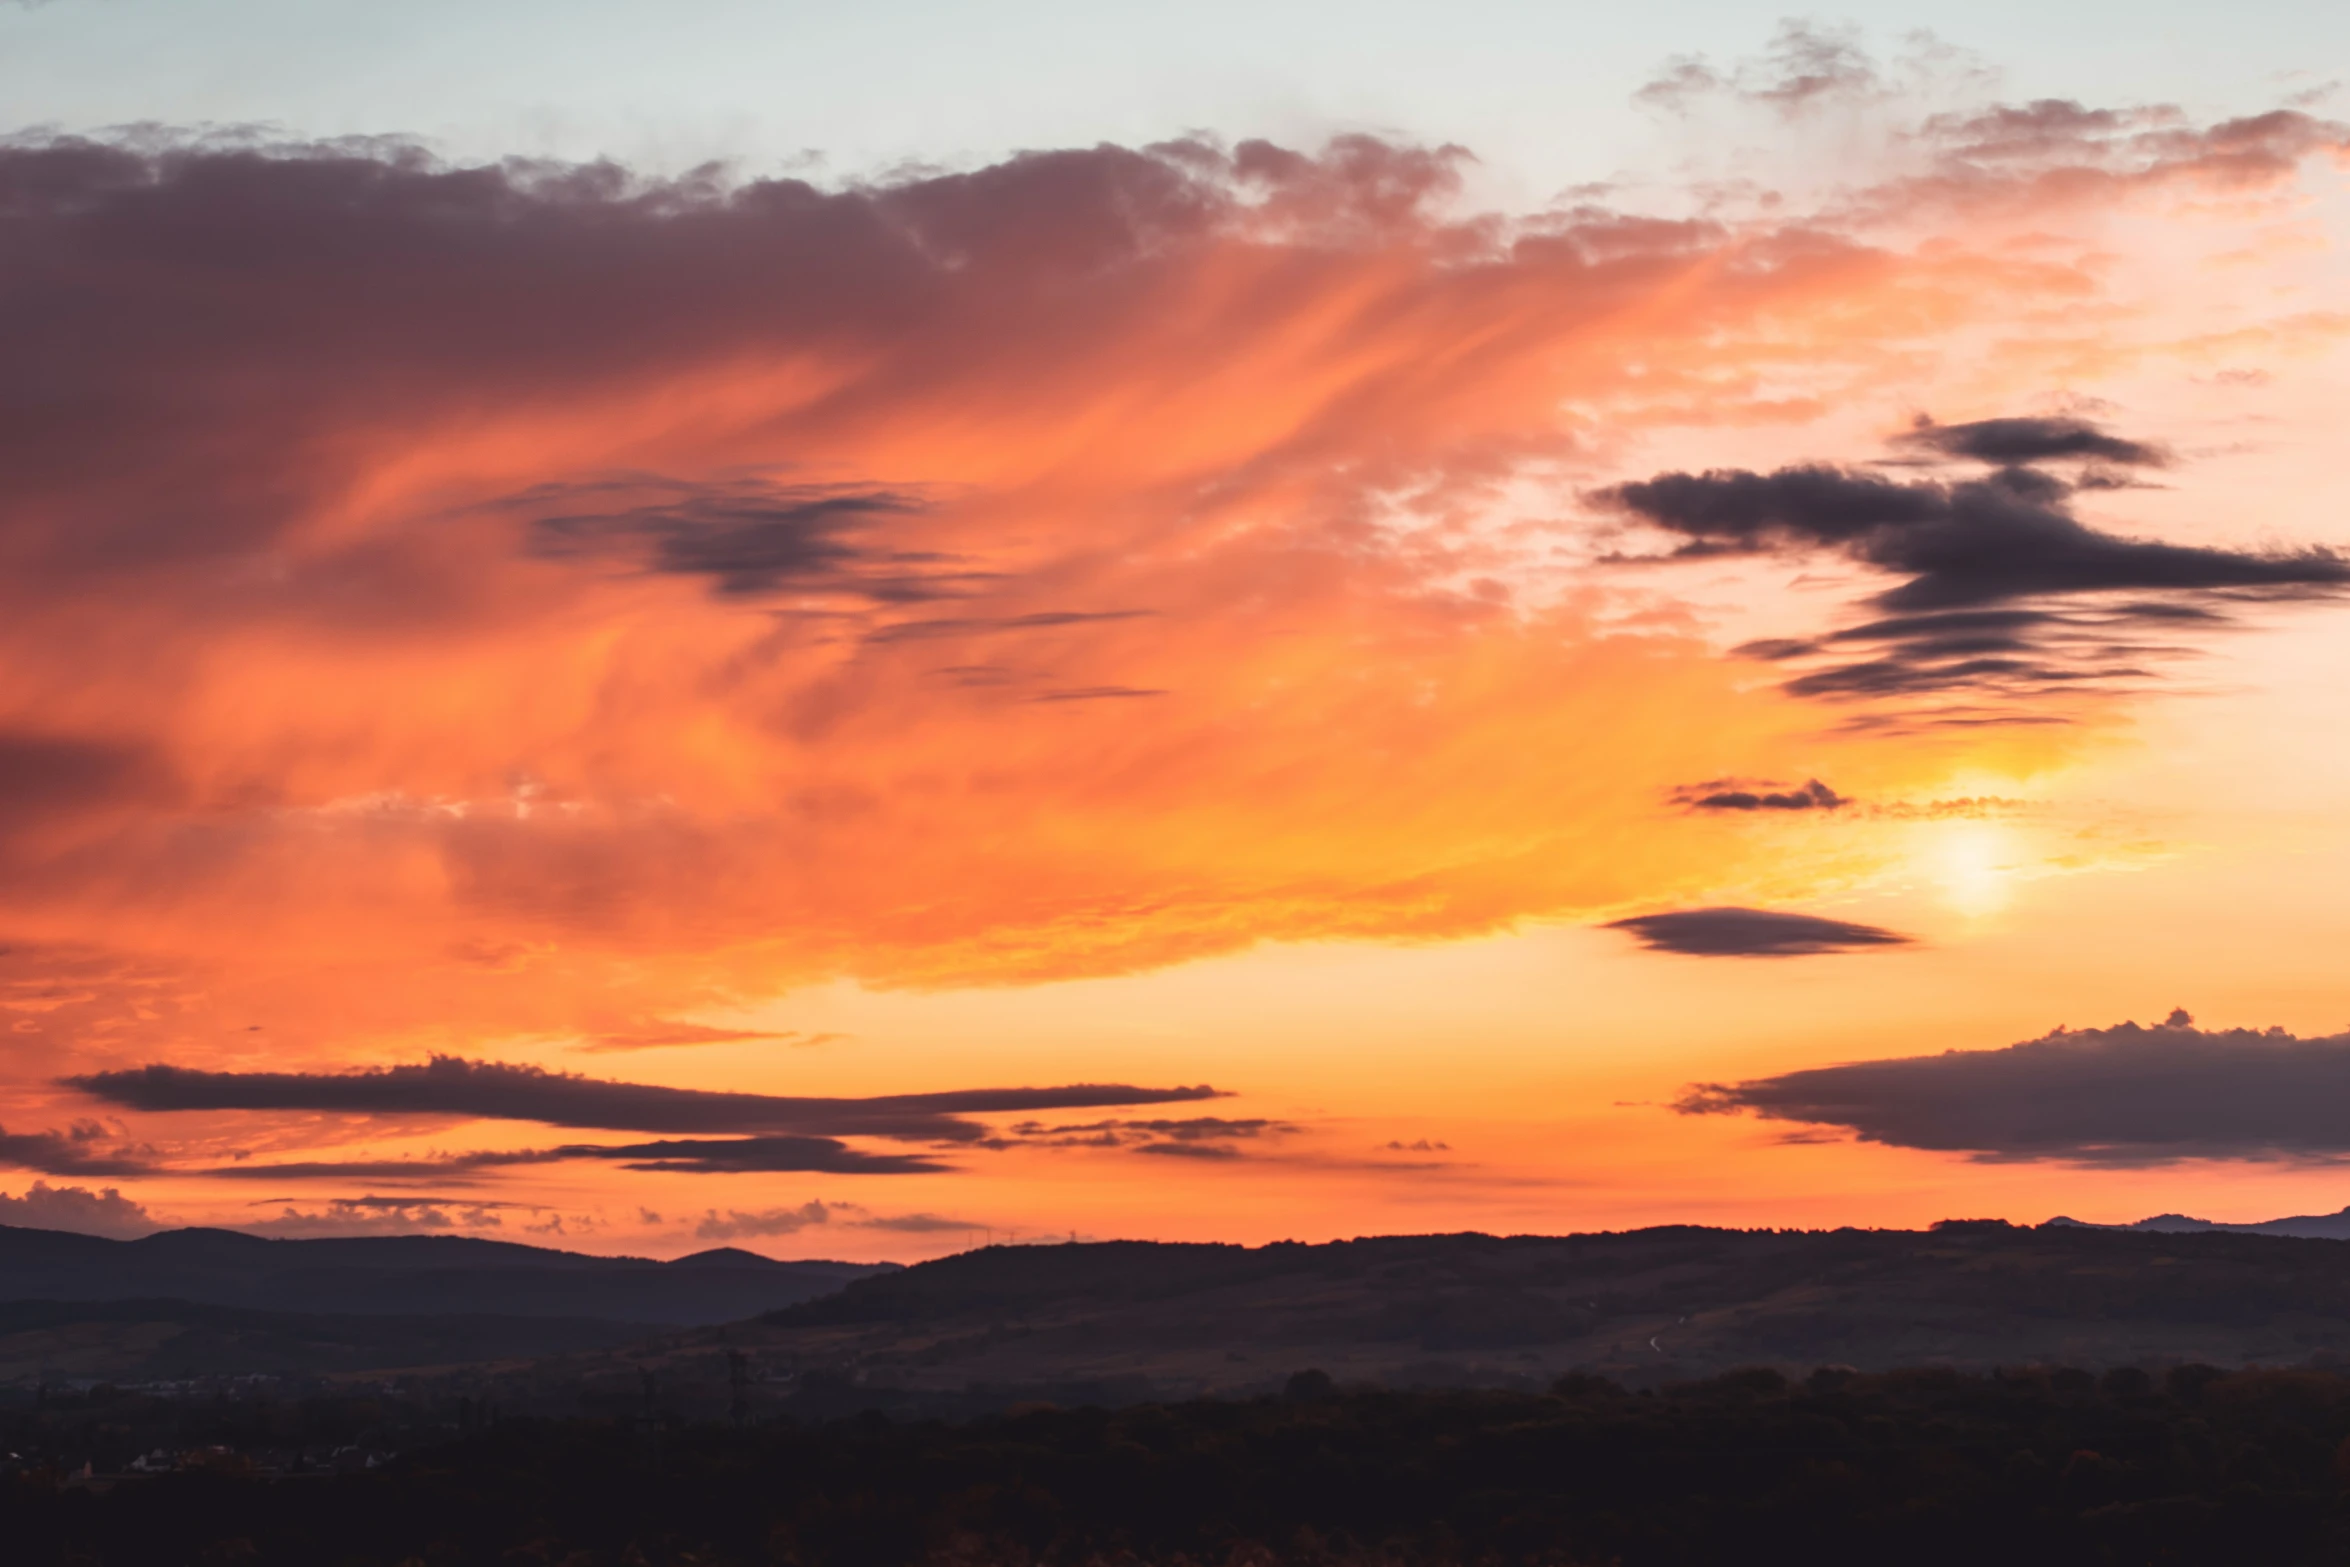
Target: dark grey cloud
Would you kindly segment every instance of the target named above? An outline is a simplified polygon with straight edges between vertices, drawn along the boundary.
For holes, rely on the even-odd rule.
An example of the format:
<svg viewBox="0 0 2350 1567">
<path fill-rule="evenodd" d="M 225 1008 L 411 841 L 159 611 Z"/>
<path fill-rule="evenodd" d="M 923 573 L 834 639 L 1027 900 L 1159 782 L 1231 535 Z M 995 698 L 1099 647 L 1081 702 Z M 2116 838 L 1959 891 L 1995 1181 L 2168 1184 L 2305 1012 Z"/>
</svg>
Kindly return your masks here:
<svg viewBox="0 0 2350 1567">
<path fill-rule="evenodd" d="M 340 1210 L 400 1212 L 424 1206 L 451 1207 L 486 1210 L 519 1210 L 531 1212 L 545 1211 L 543 1205 L 518 1202 L 490 1200 L 467 1195 L 436 1195 L 404 1193 L 396 1196 L 375 1195 L 345 1196 L 324 1199 Z M 257 1200 L 248 1205 L 256 1207 L 307 1199 L 277 1196 Z"/>
<path fill-rule="evenodd" d="M 1842 1129 L 1861 1140 L 1903 1147 L 1967 1153 L 1986 1161 L 2049 1160 L 2083 1165 L 2146 1166 L 2198 1159 L 2339 1161 L 2350 1157 L 2350 1034 L 2301 1039 L 2280 1029 L 2202 1030 L 2181 1010 L 2162 1025 L 2062 1031 L 2009 1047 L 1843 1064 L 1730 1084 L 1694 1084 L 1674 1107 L 1686 1114 L 1752 1113 L 1765 1119 Z"/>
<path fill-rule="evenodd" d="M 1970 481 L 1896 480 L 1815 464 L 1762 473 L 1740 470 L 1677 472 L 1618 486 L 1607 497 L 1646 522 L 1683 537 L 1682 558 L 1828 547 L 1910 580 L 1876 597 L 1890 610 L 1927 611 L 1998 605 L 2035 597 L 2128 591 L 2335 590 L 2350 582 L 2350 561 L 2331 551 L 2254 552 L 2136 540 L 2092 529 L 2065 510 L 2069 486 L 2027 470 L 2011 469 Z"/>
<path fill-rule="evenodd" d="M 709 1139 L 684 1139 L 620 1145 L 570 1144 L 546 1149 L 481 1151 L 416 1159 L 240 1163 L 194 1172 L 215 1178 L 284 1182 L 334 1179 L 417 1180 L 464 1185 L 476 1173 L 513 1167 L 585 1160 L 617 1161 L 631 1169 L 683 1173 L 779 1173 L 897 1174 L 938 1172 L 953 1168 L 921 1155 L 871 1153 L 827 1137 L 780 1135 Z"/>
<path fill-rule="evenodd" d="M 1878 619 L 1811 639 L 1775 639 L 1744 644 L 1737 652 L 1770 662 L 1806 661 L 1819 666 L 1786 681 L 1786 689 L 1798 695 L 1820 697 L 1909 696 L 1991 690 L 2024 697 L 2066 689 L 2101 688 L 2152 678 L 2155 663 L 2195 651 L 2179 633 L 2224 626 L 2229 618 L 2212 607 L 2188 603 L 2141 601 L 2070 610 L 2020 609 L 1961 610 Z"/>
<path fill-rule="evenodd" d="M 561 1149 L 484 1151 L 406 1159 L 314 1160 L 277 1162 L 241 1162 L 189 1172 L 217 1179 L 286 1182 L 339 1180 L 422 1181 L 463 1186 L 477 1173 L 516 1166 L 559 1161 L 569 1156 Z"/>
<path fill-rule="evenodd" d="M 1815 778 L 1792 790 L 1727 778 L 1676 789 L 1674 799 L 1695 809 L 1744 812 L 1834 810 L 1851 802 Z"/>
<path fill-rule="evenodd" d="M 847 1174 L 901 1174 L 942 1172 L 955 1167 L 930 1158 L 911 1154 L 876 1154 L 850 1147 L 835 1139 L 800 1136 L 769 1136 L 732 1139 L 680 1139 L 618 1146 L 571 1145 L 554 1151 L 563 1158 L 617 1161 L 633 1171 L 705 1174 L 808 1172 Z"/>
<path fill-rule="evenodd" d="M 2078 418 L 2008 417 L 1945 425 L 1922 419 L 1916 428 L 1897 439 L 1896 445 L 2004 465 L 2067 459 L 2083 459 L 2129 466 L 2165 466 L 2169 455 L 2153 445 L 2116 436 Z"/>
<path fill-rule="evenodd" d="M 1910 938 L 1880 927 L 1802 914 L 1733 907 L 1714 907 L 1658 913 L 1610 922 L 1606 928 L 1628 931 L 1653 950 L 1700 956 L 1775 957 L 1818 955 L 1907 944 Z"/>
<path fill-rule="evenodd" d="M 1013 1131 L 1028 1136 L 1055 1136 L 1112 1131 L 1145 1133 L 1185 1140 L 1244 1137 L 1295 1132 L 1296 1126 L 1268 1118 L 1193 1117 L 1176 1119 L 1109 1119 L 1053 1126 L 1038 1122 L 1020 1123 Z"/>
<path fill-rule="evenodd" d="M 989 1140 L 985 1146 L 999 1150 L 1017 1147 L 1064 1148 L 1120 1148 L 1143 1154 L 1189 1154 L 1210 1158 L 1237 1158 L 1241 1151 L 1232 1145 L 1235 1141 L 1285 1135 L 1301 1130 L 1295 1124 L 1267 1118 L 1192 1117 L 1139 1119 L 1113 1118 L 1057 1125 L 1033 1120 L 1013 1125 L 1008 1136 Z"/>
<path fill-rule="evenodd" d="M 2072 513 L 2079 490 L 2112 486 L 2114 467 L 2165 463 L 2165 453 L 2076 419 L 2013 418 L 1920 427 L 1897 441 L 1906 448 L 2000 464 L 1991 474 L 1966 479 L 1906 478 L 1817 464 L 1755 471 L 1672 472 L 1604 491 L 1601 501 L 1680 539 L 1666 560 L 1831 551 L 1906 580 L 1872 598 L 1886 614 L 1818 637 L 1763 639 L 1738 650 L 1747 656 L 1797 666 L 1784 688 L 1799 696 L 1830 699 L 1928 698 L 2023 703 L 2057 694 L 2122 690 L 2157 678 L 2165 663 L 2195 651 L 2185 634 L 2221 627 L 2259 601 L 2337 595 L 2350 586 L 2350 559 L 2330 549 L 2238 550 L 2129 538 L 2093 527 Z M 2065 459 L 2085 465 L 2070 480 L 2031 465 Z"/>
<path fill-rule="evenodd" d="M 910 495 L 868 488 L 773 484 L 749 480 L 696 484 L 643 478 L 532 490 L 506 505 L 531 512 L 529 544 L 534 553 L 551 558 L 623 558 L 648 571 L 708 578 L 715 593 L 738 598 L 787 588 L 847 591 L 875 601 L 917 601 L 945 596 L 970 578 L 948 571 L 945 556 L 890 548 L 873 537 L 876 524 L 918 512 L 922 503 Z"/>
<path fill-rule="evenodd" d="M 119 1106 L 144 1111 L 308 1111 L 378 1116 L 427 1115 L 526 1121 L 557 1126 L 684 1134 L 788 1134 L 817 1137 L 852 1135 L 935 1142 L 973 1142 L 987 1133 L 970 1115 L 1197 1101 L 1221 1096 L 1209 1086 L 1162 1088 L 1094 1084 L 973 1090 L 851 1099 L 798 1097 L 673 1088 L 592 1078 L 526 1066 L 442 1056 L 423 1063 L 340 1073 L 204 1071 L 160 1064 L 66 1078 L 62 1083 Z"/>
<path fill-rule="evenodd" d="M 77 1122 L 68 1130 L 13 1134 L 0 1127 L 0 1165 L 54 1174 L 93 1177 L 145 1175 L 155 1173 L 157 1166 L 153 1149 L 107 1146 L 112 1134 L 97 1122 Z"/>
</svg>

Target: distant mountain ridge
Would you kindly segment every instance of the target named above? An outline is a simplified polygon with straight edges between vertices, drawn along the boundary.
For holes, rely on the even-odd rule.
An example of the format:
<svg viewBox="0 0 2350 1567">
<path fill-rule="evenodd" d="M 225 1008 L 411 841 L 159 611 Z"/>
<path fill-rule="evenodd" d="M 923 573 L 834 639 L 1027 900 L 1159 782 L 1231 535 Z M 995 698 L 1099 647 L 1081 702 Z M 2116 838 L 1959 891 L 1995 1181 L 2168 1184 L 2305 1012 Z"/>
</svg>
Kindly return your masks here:
<svg viewBox="0 0 2350 1567">
<path fill-rule="evenodd" d="M 274 1312 L 167 1300 L 99 1301 L 26 1300 L 0 1303 L 0 1389 L 103 1381 L 130 1384 L 269 1376 L 304 1379 L 350 1373 L 442 1370 L 623 1346 L 651 1331 L 643 1324 L 576 1318 L 463 1314 L 401 1315 Z"/>
<path fill-rule="evenodd" d="M 748 1355 L 769 1386 L 793 1389 L 786 1408 L 813 1417 L 874 1407 L 950 1415 L 1038 1400 L 1068 1404 L 1277 1393 L 1299 1369 L 1317 1368 L 1344 1384 L 1544 1388 L 1561 1375 L 1589 1373 L 1644 1387 L 1763 1364 L 1797 1376 L 1817 1367 L 1994 1366 L 2350 1365 L 2350 1248 L 2323 1236 L 1949 1220 L 1928 1230 L 1744 1231 L 1685 1226 L 1562 1236 L 1424 1235 L 1261 1246 L 1127 1242 L 992 1247 L 929 1261 L 751 1321 L 689 1331 L 616 1357 L 591 1350 L 537 1367 L 541 1387 L 599 1387 L 608 1402 L 627 1398 L 649 1366 L 708 1411 L 727 1408 L 730 1357 Z"/>
<path fill-rule="evenodd" d="M 2162 1214 L 2121 1225 L 2099 1225 L 2060 1216 L 2047 1220 L 2051 1226 L 2107 1230 L 2175 1234 L 2214 1232 L 2268 1235 L 2294 1238 L 2350 1240 L 2350 1206 L 2331 1214 L 2292 1216 L 2263 1221 L 2236 1223 L 2211 1221 L 2175 1213 Z"/>
<path fill-rule="evenodd" d="M 122 1241 L 75 1233 L 0 1226 L 0 1302 L 163 1300 L 276 1312 L 393 1316 L 494 1316 L 571 1319 L 672 1327 L 702 1326 L 750 1317 L 828 1294 L 854 1280 L 898 1267 L 822 1260 L 779 1261 L 735 1248 L 720 1248 L 668 1262 L 636 1257 L 602 1257 L 505 1241 L 442 1234 L 280 1240 L 220 1229 L 188 1228 Z"/>
</svg>

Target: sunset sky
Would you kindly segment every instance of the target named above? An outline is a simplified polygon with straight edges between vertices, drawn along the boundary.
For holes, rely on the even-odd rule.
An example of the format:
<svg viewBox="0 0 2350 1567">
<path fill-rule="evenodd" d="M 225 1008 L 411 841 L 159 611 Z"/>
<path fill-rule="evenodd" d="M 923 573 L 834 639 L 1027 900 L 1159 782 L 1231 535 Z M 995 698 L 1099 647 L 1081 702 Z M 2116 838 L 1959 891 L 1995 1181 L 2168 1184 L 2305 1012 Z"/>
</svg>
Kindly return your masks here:
<svg viewBox="0 0 2350 1567">
<path fill-rule="evenodd" d="M 190 1223 L 293 1236 L 435 1230 L 666 1257 L 710 1247 L 905 1261 L 1005 1238 L 1315 1239 L 1391 1232 L 1923 1223 L 1948 1216 L 2259 1219 L 2350 1204 L 2350 518 L 2343 514 L 2350 299 L 2350 7 L 1880 4 L 1806 22 L 1756 4 L 1005 6 L 56 0 L 0 12 L 0 867 L 0 1221 L 125 1235 Z"/>
</svg>

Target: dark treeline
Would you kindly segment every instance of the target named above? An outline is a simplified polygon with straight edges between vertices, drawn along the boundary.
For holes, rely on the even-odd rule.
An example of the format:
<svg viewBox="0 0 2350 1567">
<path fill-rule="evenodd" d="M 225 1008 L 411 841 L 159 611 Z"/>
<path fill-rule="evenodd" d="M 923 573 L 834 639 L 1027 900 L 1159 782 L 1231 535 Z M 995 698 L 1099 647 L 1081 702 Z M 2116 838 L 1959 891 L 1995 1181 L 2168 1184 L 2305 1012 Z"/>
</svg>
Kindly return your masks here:
<svg viewBox="0 0 2350 1567">
<path fill-rule="evenodd" d="M 677 1425 L 654 1420 L 511 1420 L 414 1450 L 370 1473 L 287 1480 L 187 1471 L 96 1490 L 38 1466 L 7 1484 L 0 1522 L 11 1563 L 87 1567 L 238 1563 L 259 1567 L 435 1567 L 528 1563 L 591 1567 L 1150 1563 L 1669 1564 L 1759 1561 L 1957 1563 L 2319 1562 L 2350 1555 L 2350 1379 L 2331 1372 L 2232 1372 L 2186 1366 L 2157 1377 L 2138 1371 L 1818 1373 L 1799 1383 L 1757 1370 L 1643 1394 L 1573 1377 L 1552 1393 L 1334 1391 L 1318 1373 L 1300 1374 L 1286 1397 L 1103 1409 L 1031 1409 L 955 1424 L 864 1416 L 825 1424 Z"/>
</svg>

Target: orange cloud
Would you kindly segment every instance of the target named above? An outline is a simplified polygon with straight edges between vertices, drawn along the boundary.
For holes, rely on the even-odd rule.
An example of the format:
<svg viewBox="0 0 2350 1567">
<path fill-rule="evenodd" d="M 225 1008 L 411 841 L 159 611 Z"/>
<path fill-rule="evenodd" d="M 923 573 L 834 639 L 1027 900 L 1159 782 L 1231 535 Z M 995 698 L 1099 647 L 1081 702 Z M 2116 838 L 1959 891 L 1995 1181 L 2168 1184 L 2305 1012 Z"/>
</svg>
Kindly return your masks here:
<svg viewBox="0 0 2350 1567">
<path fill-rule="evenodd" d="M 89 982 L 28 1024 L 84 1066 L 340 1059 L 514 1037 L 587 1039 L 603 1050 L 758 1036 L 676 1015 L 841 974 L 894 986 L 994 983 L 1132 971 L 1278 939 L 1436 939 L 1788 880 L 1757 834 L 1671 805 L 1690 779 L 1774 775 L 1928 791 L 1965 756 L 2054 754 L 2061 737 L 1823 738 L 1820 715 L 1720 656 L 1704 620 L 1650 580 L 1606 575 L 1575 498 L 1638 432 L 1796 422 L 1904 382 L 1934 345 L 2095 295 L 2090 271 L 2016 248 L 2001 228 L 2196 180 L 2232 191 L 2287 179 L 2340 135 L 2299 115 L 2211 128 L 2115 126 L 2046 107 L 1942 128 L 1937 170 L 1812 217 L 1670 222 L 1581 209 L 1509 219 L 1458 211 L 1458 154 L 1349 138 L 1311 156 L 1258 143 L 1076 151 L 863 187 L 639 181 L 616 169 L 443 168 L 405 150 L 139 151 L 78 141 L 0 149 L 7 333 L 0 539 L 0 862 L 23 989 Z"/>
</svg>

